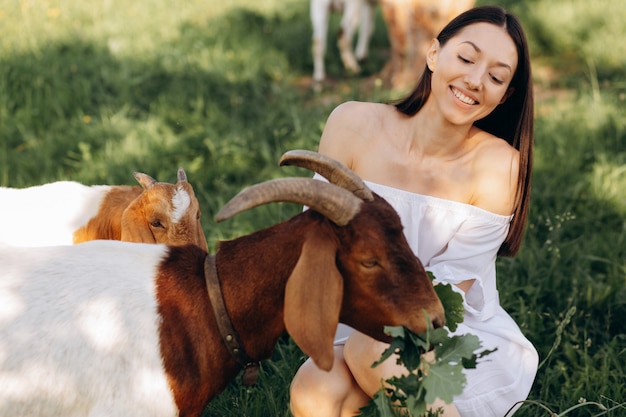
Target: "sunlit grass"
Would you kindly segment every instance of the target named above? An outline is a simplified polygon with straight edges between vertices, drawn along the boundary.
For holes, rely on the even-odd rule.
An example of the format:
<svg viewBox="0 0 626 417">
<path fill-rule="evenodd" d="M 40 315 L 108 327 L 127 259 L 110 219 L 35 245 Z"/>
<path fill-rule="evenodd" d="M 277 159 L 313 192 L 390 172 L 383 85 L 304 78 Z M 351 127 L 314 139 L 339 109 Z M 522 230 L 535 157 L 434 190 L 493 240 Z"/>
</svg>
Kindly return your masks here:
<svg viewBox="0 0 626 417">
<path fill-rule="evenodd" d="M 594 166 L 590 178 L 590 185 L 594 194 L 597 199 L 602 199 L 615 206 L 617 210 L 623 214 L 626 213 L 626 163 L 617 164 L 605 161 L 598 161 Z"/>
<path fill-rule="evenodd" d="M 173 3 L 167 0 L 150 0 L 135 2 L 128 2 L 121 0 L 111 0 L 92 2 L 86 2 L 78 0 L 6 0 L 0 3 L 0 22 L 3 27 L 3 35 L 0 39 L 0 48 L 4 53 L 29 51 L 36 53 L 43 44 L 70 38 L 77 38 L 86 41 L 106 42 L 113 52 L 122 56 L 135 56 L 139 53 L 158 52 L 159 44 L 174 40 L 180 35 L 179 26 L 183 23 L 200 24 L 209 19 L 215 19 L 231 10 L 240 8 L 267 14 L 277 10 L 276 2 L 272 0 L 232 0 L 226 1 L 204 0 L 190 0 L 183 3 Z M 295 0 L 289 0 L 283 4 L 297 3 Z"/>
<path fill-rule="evenodd" d="M 585 73 L 589 65 L 595 66 L 603 78 L 608 77 L 623 81 L 624 69 L 626 65 L 626 43 L 619 40 L 623 38 L 623 23 L 626 16 L 626 3 L 619 0 L 605 0 L 601 2 L 591 2 L 584 0 L 556 0 L 546 1 L 525 2 L 519 7 L 524 9 L 529 26 L 533 31 L 533 43 L 538 51 L 543 54 L 551 54 L 560 58 L 553 63 L 568 77 L 561 77 L 557 82 L 573 86 L 579 76 Z"/>
</svg>

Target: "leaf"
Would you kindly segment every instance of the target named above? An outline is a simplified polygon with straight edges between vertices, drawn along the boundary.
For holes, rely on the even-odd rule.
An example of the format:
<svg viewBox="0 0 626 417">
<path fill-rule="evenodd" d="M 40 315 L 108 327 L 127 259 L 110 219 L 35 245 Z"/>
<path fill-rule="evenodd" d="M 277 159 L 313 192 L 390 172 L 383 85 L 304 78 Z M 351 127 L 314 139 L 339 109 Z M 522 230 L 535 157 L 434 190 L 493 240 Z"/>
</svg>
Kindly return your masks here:
<svg viewBox="0 0 626 417">
<path fill-rule="evenodd" d="M 394 407 L 385 392 L 385 391 L 381 389 L 374 394 L 373 398 L 369 401 L 367 405 L 359 409 L 360 415 L 373 415 L 376 410 L 379 417 L 395 417 L 396 415 Z"/>
<path fill-rule="evenodd" d="M 475 369 L 477 365 L 477 360 L 483 357 L 496 351 L 498 349 L 496 348 L 492 350 L 484 350 L 478 353 L 472 357 L 470 358 L 463 358 L 462 361 L 463 365 L 465 369 Z"/>
<path fill-rule="evenodd" d="M 435 355 L 438 362 L 457 363 L 461 362 L 463 358 L 468 359 L 474 357 L 474 352 L 481 347 L 481 342 L 479 338 L 472 334 L 466 334 L 464 335 L 457 335 L 449 338 L 443 343 L 435 348 Z"/>
<path fill-rule="evenodd" d="M 449 331 L 445 328 L 440 328 L 432 331 L 428 333 L 430 346 L 431 349 L 433 346 L 442 345 L 450 340 L 450 335 Z"/>
<path fill-rule="evenodd" d="M 394 338 L 387 349 L 382 353 L 380 359 L 372 364 L 372 367 L 376 367 L 389 358 L 393 353 L 404 351 L 405 346 L 404 339 L 404 332 L 400 335 L 394 336 Z M 389 327 L 385 327 L 386 332 Z"/>
<path fill-rule="evenodd" d="M 390 391 L 396 394 L 398 400 L 404 399 L 408 396 L 412 396 L 419 395 L 423 389 L 421 386 L 421 380 L 419 376 L 415 374 L 411 373 L 411 374 L 399 376 L 400 377 L 393 377 L 386 381 L 391 385 L 396 388 Z"/>
<path fill-rule="evenodd" d="M 422 337 L 401 326 L 385 326 L 385 333 L 393 337 L 389 347 L 381 354 L 381 358 L 371 366 L 376 367 L 390 357 L 394 353 L 399 355 L 397 363 L 405 366 L 408 370 L 413 370 L 419 367 L 421 360 L 421 355 L 431 348 L 428 342 Z"/>
<path fill-rule="evenodd" d="M 397 363 L 400 365 L 404 365 L 409 371 L 413 371 L 419 368 L 422 361 L 422 355 L 432 347 L 428 341 L 428 331 L 425 337 L 412 333 L 407 329 L 407 337 L 404 338 L 404 344 L 403 348 L 397 351 L 398 357 Z"/>
<path fill-rule="evenodd" d="M 406 333 L 405 331 L 405 327 L 401 326 L 385 326 L 384 328 L 384 332 L 390 336 L 394 338 L 401 338 L 401 339 L 405 338 Z"/>
<path fill-rule="evenodd" d="M 430 366 L 427 373 L 422 380 L 426 393 L 425 400 L 427 404 L 432 404 L 438 398 L 447 403 L 451 403 L 455 395 L 461 394 L 465 386 L 466 378 L 463 372 L 463 365 L 440 362 L 436 362 Z"/>
<path fill-rule="evenodd" d="M 452 332 L 456 331 L 458 323 L 463 322 L 465 311 L 463 304 L 463 297 L 458 293 L 453 290 L 450 284 L 440 284 L 442 283 L 433 286 L 444 308 L 445 313 L 446 325 L 450 330 Z"/>
<path fill-rule="evenodd" d="M 375 394 L 373 399 L 376 406 L 379 412 L 380 417 L 391 417 L 395 416 L 394 410 L 391 404 L 384 391 L 380 390 L 377 394 Z"/>
<path fill-rule="evenodd" d="M 421 416 L 426 414 L 427 410 L 427 402 L 425 399 L 426 392 L 422 391 L 421 395 L 411 396 L 407 397 L 406 406 L 411 412 L 411 416 Z"/>
<path fill-rule="evenodd" d="M 463 298 L 448 284 L 439 284 L 434 287 L 443 305 L 446 315 L 446 327 L 434 329 L 430 325 L 424 333 L 416 334 L 401 326 L 385 327 L 385 333 L 393 337 L 390 346 L 382 354 L 380 359 L 371 366 L 376 366 L 393 355 L 397 354 L 397 363 L 407 368 L 408 374 L 386 380 L 387 387 L 380 390 L 364 410 L 378 410 L 380 416 L 387 417 L 398 415 L 399 408 L 406 408 L 410 415 L 439 415 L 438 411 L 432 412 L 427 410 L 427 406 L 438 398 L 447 403 L 451 403 L 455 396 L 462 393 L 466 383 L 466 377 L 462 370 L 476 368 L 479 359 L 493 352 L 495 350 L 486 350 L 476 353 L 481 347 L 481 341 L 477 336 L 470 334 L 456 335 L 452 336 L 450 332 L 455 331 L 464 318 Z M 424 353 L 434 350 L 434 361 L 424 360 Z M 435 277 L 429 272 L 432 281 Z"/>
</svg>

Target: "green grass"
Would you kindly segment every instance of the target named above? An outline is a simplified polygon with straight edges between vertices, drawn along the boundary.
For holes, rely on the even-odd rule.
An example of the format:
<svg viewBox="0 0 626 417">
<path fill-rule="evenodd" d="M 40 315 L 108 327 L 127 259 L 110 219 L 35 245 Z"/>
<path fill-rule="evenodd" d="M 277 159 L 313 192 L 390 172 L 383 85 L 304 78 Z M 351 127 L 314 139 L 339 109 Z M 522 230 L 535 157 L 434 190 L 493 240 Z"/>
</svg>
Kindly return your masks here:
<svg viewBox="0 0 626 417">
<path fill-rule="evenodd" d="M 284 151 L 296 148 L 315 149 L 328 112 L 339 102 L 350 99 L 382 101 L 396 96 L 366 81 L 384 65 L 388 50 L 384 24 L 379 13 L 371 56 L 362 77 L 345 77 L 335 48 L 330 44 L 327 70 L 334 84 L 320 95 L 308 89 L 312 69 L 308 4 L 305 0 L 192 0 L 173 4 L 162 0 L 84 2 L 76 0 L 36 2 L 0 0 L 0 170 L 0 186 L 21 187 L 67 178 L 87 183 L 133 184 L 132 171 L 143 171 L 162 181 L 174 181 L 178 166 L 184 166 L 203 207 L 203 224 L 211 249 L 218 240 L 239 236 L 296 214 L 301 208 L 281 203 L 252 210 L 218 225 L 211 218 L 226 201 L 245 186 L 274 177 L 310 174 L 296 168 L 277 168 L 277 160 Z M 624 50 L 626 3 L 619 1 L 512 0 L 498 1 L 519 15 L 528 31 L 537 89 L 536 158 L 529 225 L 521 252 L 516 258 L 498 260 L 500 300 L 537 347 L 543 362 L 529 399 L 516 416 L 549 416 L 546 408 L 572 416 L 626 416 L 626 378 L 626 109 L 626 54 Z M 304 356 L 289 338 L 282 338 L 272 359 L 264 362 L 259 384 L 245 388 L 235 381 L 207 407 L 206 416 L 288 416 L 288 385 Z M 604 414 L 592 401 L 614 409 Z"/>
</svg>

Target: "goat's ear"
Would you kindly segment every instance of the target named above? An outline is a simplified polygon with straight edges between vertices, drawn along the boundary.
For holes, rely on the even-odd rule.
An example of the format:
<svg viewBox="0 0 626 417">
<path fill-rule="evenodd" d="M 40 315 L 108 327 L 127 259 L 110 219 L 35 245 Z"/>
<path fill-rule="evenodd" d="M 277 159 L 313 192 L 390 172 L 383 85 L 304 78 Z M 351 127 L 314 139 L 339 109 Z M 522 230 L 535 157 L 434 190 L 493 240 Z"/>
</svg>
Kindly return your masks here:
<svg viewBox="0 0 626 417">
<path fill-rule="evenodd" d="M 139 172 L 135 172 L 134 175 L 135 178 L 144 189 L 150 189 L 157 182 L 155 179 L 148 175 L 144 173 Z"/>
<path fill-rule="evenodd" d="M 316 232 L 310 232 L 305 239 L 300 257 L 286 285 L 284 318 L 286 329 L 299 347 L 310 356 L 319 368 L 327 371 L 331 369 L 334 360 L 333 341 L 339 318 L 343 295 L 343 278 L 335 266 L 336 248 L 336 243 L 332 242 L 322 230 L 316 229 Z"/>
<path fill-rule="evenodd" d="M 139 243 L 157 243 L 148 223 L 148 220 L 144 216 L 141 204 L 137 199 L 129 204 L 122 214 L 121 229 L 121 240 L 123 241 Z"/>
</svg>

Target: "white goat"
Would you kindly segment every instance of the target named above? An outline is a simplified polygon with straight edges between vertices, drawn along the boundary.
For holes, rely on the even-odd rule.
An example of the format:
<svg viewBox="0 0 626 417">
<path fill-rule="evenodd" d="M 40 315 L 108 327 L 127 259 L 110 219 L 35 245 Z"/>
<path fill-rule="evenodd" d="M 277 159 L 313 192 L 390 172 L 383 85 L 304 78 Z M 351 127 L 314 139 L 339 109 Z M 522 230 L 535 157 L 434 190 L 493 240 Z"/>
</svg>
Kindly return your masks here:
<svg viewBox="0 0 626 417">
<path fill-rule="evenodd" d="M 20 189 L 14 188 L 0 188 L 0 242 L 8 245 L 27 246 L 72 245 L 74 232 L 87 223 L 98 211 L 103 196 L 110 191 L 112 187 L 107 185 L 87 186 L 73 181 L 59 181 L 52 183 Z"/>
<path fill-rule="evenodd" d="M 253 186 L 239 194 L 217 214 L 220 221 L 243 210 L 274 201 L 289 201 L 308 205 L 310 209 L 272 227 L 220 244 L 214 257 L 196 246 L 166 246 L 99 240 L 76 245 L 41 248 L 0 247 L 0 417 L 30 416 L 47 417 L 67 416 L 148 417 L 200 416 L 208 401 L 218 394 L 241 369 L 236 355 L 218 329 L 219 318 L 228 316 L 244 352 L 256 361 L 268 358 L 284 329 L 321 368 L 329 370 L 333 362 L 333 337 L 339 320 L 380 340 L 390 340 L 383 332 L 384 325 L 404 325 L 418 333 L 428 326 L 424 312 L 437 325 L 443 325 L 444 311 L 428 277 L 406 241 L 398 215 L 385 200 L 373 194 L 360 180 L 343 187 L 307 178 L 284 178 Z M 214 283 L 208 276 L 215 270 L 226 312 L 214 313 Z M 307 167 L 310 161 L 297 153 L 283 162 Z M 342 180 L 341 173 L 320 168 L 319 172 L 333 182 Z"/>
<path fill-rule="evenodd" d="M 343 11 L 337 43 L 340 54 L 344 67 L 352 73 L 360 73 L 360 67 L 357 61 L 361 61 L 367 57 L 369 52 L 369 42 L 374 30 L 374 9 L 377 0 L 310 0 L 310 15 L 313 29 L 312 46 L 312 51 L 314 67 L 313 78 L 316 89 L 326 76 L 324 60 L 327 44 L 327 37 L 329 18 L 332 11 Z M 359 34 L 354 54 L 352 50 L 352 39 L 357 27 Z"/>
</svg>

